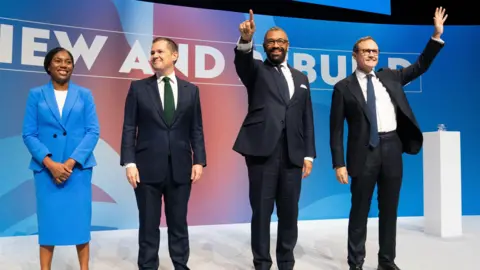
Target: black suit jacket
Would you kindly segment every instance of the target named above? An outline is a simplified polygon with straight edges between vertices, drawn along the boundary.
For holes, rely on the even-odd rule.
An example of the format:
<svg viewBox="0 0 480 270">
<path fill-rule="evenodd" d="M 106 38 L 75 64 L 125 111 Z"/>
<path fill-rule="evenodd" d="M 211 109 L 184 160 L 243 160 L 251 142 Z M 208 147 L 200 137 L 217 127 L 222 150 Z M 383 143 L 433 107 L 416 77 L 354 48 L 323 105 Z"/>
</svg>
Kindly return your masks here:
<svg viewBox="0 0 480 270">
<path fill-rule="evenodd" d="M 253 58 L 253 50 L 247 53 L 235 49 L 235 57 L 234 62 L 237 73 L 247 90 L 248 94 L 248 112 L 235 142 L 233 149 L 242 155 L 261 156 L 268 156 L 272 154 L 279 140 L 282 130 L 286 129 L 289 156 L 292 163 L 301 167 L 305 157 L 316 158 L 315 139 L 314 133 L 313 114 L 310 91 L 310 86 L 307 76 L 299 71 L 289 66 L 295 86 L 294 94 L 290 100 L 283 98 L 279 84 L 275 77 L 276 68 L 267 61 L 262 62 Z"/>
<path fill-rule="evenodd" d="M 344 155 L 343 136 L 344 132 L 344 121 L 346 118 L 348 125 L 347 156 L 347 169 L 350 176 L 355 177 L 362 171 L 367 151 L 369 146 L 370 124 L 369 118 L 371 117 L 368 110 L 365 99 L 355 74 L 355 73 L 335 84 L 332 99 L 330 114 L 330 144 L 332 157 L 333 167 L 341 167 L 345 166 Z M 431 39 L 415 63 L 405 68 L 398 70 L 386 69 L 376 72 L 376 75 L 387 90 L 394 105 L 396 110 L 397 132 L 401 140 L 404 153 L 411 154 L 417 154 L 421 149 L 423 142 L 423 136 L 421 131 L 406 97 L 403 87 L 404 86 L 426 72 L 436 56 L 443 47 L 444 44 Z"/>
<path fill-rule="evenodd" d="M 192 164 L 200 164 L 206 167 L 206 155 L 203 130 L 201 107 L 198 87 L 177 77 L 178 89 L 178 99 L 177 106 L 171 126 L 167 125 L 163 115 L 163 107 L 160 97 L 156 74 L 148 78 L 132 82 L 126 99 L 121 148 L 121 159 L 120 164 L 136 163 L 139 173 L 140 181 L 145 183 L 162 182 L 169 170 L 168 165 L 169 154 L 171 156 L 174 181 L 180 183 L 188 183 L 191 179 Z"/>
</svg>

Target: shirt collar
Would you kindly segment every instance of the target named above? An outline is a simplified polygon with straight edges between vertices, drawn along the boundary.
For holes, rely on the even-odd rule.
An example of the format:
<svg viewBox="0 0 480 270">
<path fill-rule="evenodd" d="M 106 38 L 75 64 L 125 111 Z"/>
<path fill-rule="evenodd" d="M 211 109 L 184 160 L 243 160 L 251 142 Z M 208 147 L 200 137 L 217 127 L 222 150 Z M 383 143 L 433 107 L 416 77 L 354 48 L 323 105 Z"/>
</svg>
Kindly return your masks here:
<svg viewBox="0 0 480 270">
<path fill-rule="evenodd" d="M 288 68 L 288 65 L 286 59 L 280 64 L 277 65 L 273 64 L 267 57 L 267 61 L 269 61 L 271 65 L 272 63 L 272 65 L 277 67 L 279 68 L 283 68 L 281 67 L 285 68 Z"/>
<path fill-rule="evenodd" d="M 367 73 L 364 72 L 358 69 L 357 70 L 356 68 L 355 73 L 358 79 L 365 79 L 367 75 L 367 74 Z M 368 73 L 369 74 L 370 74 L 374 77 L 376 77 L 376 75 L 373 69 L 372 70 L 372 71 Z"/>
<path fill-rule="evenodd" d="M 163 79 L 164 77 L 168 77 L 170 78 L 170 82 L 174 84 L 178 83 L 177 82 L 176 75 L 175 77 L 175 72 L 172 72 L 172 73 L 166 76 L 162 75 L 156 74 L 157 78 L 157 82 L 160 83 Z"/>
</svg>

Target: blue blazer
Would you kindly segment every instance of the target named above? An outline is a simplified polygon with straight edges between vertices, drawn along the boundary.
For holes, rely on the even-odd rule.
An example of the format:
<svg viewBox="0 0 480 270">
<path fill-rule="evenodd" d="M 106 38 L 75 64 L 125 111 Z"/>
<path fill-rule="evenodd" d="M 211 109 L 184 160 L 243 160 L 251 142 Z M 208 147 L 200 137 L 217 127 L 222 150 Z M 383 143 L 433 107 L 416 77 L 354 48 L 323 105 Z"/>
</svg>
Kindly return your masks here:
<svg viewBox="0 0 480 270">
<path fill-rule="evenodd" d="M 22 134 L 24 142 L 32 156 L 29 168 L 36 172 L 42 171 L 45 167 L 42 160 L 48 155 L 55 161 L 63 163 L 69 158 L 74 159 L 81 168 L 90 168 L 97 165 L 93 152 L 99 138 L 99 125 L 94 100 L 90 90 L 74 84 L 70 83 L 61 118 L 55 96 L 51 80 L 48 84 L 31 89 L 28 96 Z"/>
</svg>

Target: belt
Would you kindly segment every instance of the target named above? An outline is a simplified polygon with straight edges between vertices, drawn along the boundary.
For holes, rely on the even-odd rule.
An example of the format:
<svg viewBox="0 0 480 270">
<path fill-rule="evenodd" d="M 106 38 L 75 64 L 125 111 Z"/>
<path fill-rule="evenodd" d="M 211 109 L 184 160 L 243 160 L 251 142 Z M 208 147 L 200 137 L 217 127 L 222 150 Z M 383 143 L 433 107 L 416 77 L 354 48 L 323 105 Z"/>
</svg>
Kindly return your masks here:
<svg viewBox="0 0 480 270">
<path fill-rule="evenodd" d="M 394 131 L 382 132 L 380 132 L 378 133 L 380 137 L 388 137 L 394 135 L 396 135 L 396 130 L 392 130 Z"/>
</svg>

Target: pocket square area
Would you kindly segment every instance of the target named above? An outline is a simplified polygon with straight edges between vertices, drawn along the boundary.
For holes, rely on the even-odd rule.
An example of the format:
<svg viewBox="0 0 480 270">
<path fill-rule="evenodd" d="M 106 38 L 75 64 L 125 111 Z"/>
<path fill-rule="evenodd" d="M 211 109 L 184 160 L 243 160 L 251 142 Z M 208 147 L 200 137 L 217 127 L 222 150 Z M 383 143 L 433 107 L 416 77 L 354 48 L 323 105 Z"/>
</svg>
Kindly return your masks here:
<svg viewBox="0 0 480 270">
<path fill-rule="evenodd" d="M 306 89 L 307 89 L 306 85 L 303 84 L 299 87 Z"/>
</svg>

